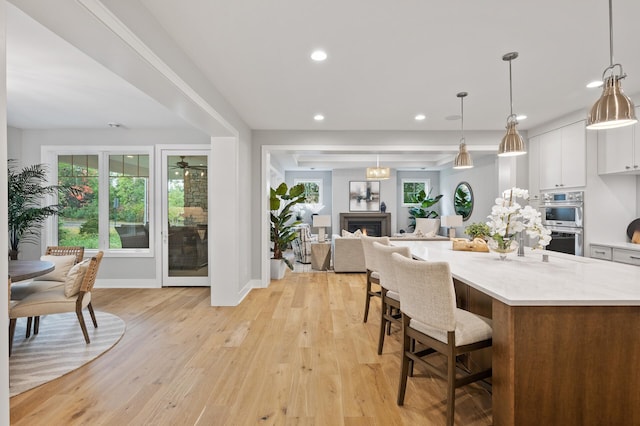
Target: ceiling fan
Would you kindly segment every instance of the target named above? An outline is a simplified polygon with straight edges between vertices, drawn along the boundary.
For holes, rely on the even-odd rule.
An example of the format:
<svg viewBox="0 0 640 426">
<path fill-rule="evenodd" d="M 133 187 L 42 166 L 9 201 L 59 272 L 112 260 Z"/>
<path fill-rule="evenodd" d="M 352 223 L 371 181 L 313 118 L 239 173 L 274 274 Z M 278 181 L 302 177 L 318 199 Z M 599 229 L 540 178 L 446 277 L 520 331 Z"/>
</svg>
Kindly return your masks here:
<svg viewBox="0 0 640 426">
<path fill-rule="evenodd" d="M 175 166 L 171 166 L 171 168 L 176 169 L 181 169 L 186 170 L 190 169 L 195 170 L 207 170 L 207 166 L 205 165 L 191 165 L 187 162 L 185 160 L 185 156 L 180 156 L 180 161 L 176 162 Z"/>
</svg>

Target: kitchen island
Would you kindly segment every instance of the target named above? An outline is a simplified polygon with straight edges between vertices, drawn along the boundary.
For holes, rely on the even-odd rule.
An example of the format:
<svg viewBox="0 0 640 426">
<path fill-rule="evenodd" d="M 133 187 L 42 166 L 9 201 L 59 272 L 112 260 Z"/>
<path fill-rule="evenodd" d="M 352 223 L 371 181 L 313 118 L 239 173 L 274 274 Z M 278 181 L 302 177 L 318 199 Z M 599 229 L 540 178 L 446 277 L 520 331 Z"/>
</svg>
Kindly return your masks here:
<svg viewBox="0 0 640 426">
<path fill-rule="evenodd" d="M 533 251 L 527 247 L 524 258 L 511 253 L 506 261 L 500 261 L 495 253 L 452 251 L 450 242 L 395 242 L 391 244 L 409 247 L 415 258 L 428 261 L 445 261 L 449 263 L 454 279 L 489 298 L 493 321 L 492 376 L 494 425 L 569 425 L 640 424 L 640 267 L 551 252 Z M 548 255 L 549 262 L 542 262 L 542 253 Z"/>
</svg>

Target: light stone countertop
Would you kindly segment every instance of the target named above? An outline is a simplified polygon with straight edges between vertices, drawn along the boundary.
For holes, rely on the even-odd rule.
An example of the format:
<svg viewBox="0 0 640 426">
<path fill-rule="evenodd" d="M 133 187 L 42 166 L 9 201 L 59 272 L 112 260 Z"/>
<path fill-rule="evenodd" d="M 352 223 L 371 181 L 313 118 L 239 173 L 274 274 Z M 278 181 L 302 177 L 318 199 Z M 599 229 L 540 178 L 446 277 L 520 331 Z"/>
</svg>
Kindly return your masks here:
<svg viewBox="0 0 640 426">
<path fill-rule="evenodd" d="M 449 262 L 452 274 L 455 278 L 508 305 L 515 306 L 640 306 L 640 268 L 636 266 L 548 251 L 533 250 L 525 248 L 525 257 L 518 257 L 515 252 L 508 255 L 508 260 L 500 261 L 497 253 L 452 251 L 452 242 L 392 241 L 393 245 L 409 247 L 414 258 L 430 261 L 444 261 Z M 548 255 L 550 261 L 542 263 L 542 254 Z"/>
</svg>

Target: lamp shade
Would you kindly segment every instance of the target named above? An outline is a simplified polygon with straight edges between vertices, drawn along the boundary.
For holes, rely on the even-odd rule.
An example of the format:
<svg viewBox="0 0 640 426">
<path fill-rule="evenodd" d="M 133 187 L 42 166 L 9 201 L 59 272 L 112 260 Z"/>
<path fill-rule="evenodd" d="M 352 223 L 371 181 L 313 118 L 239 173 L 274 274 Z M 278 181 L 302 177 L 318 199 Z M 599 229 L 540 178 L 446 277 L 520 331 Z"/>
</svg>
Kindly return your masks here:
<svg viewBox="0 0 640 426">
<path fill-rule="evenodd" d="M 441 225 L 448 228 L 453 227 L 458 227 L 462 226 L 463 222 L 463 219 L 461 215 L 450 215 L 448 216 L 442 216 L 441 221 Z"/>
<path fill-rule="evenodd" d="M 314 215 L 313 218 L 313 226 L 316 227 L 327 227 L 331 226 L 331 216 L 329 215 Z"/>
<path fill-rule="evenodd" d="M 366 178 L 373 180 L 382 180 L 390 178 L 390 167 L 368 167 L 366 170 Z"/>
<path fill-rule="evenodd" d="M 601 96 L 593 105 L 588 116 L 587 125 L 587 129 L 607 129 L 631 125 L 637 122 L 635 114 L 635 107 L 631 99 L 624 94 L 620 82 L 620 78 L 615 75 L 611 75 L 606 79 Z"/>
<path fill-rule="evenodd" d="M 507 132 L 500 143 L 499 147 L 498 156 L 516 156 L 526 154 L 526 150 L 524 142 L 522 138 L 519 134 L 516 127 L 517 121 L 513 120 L 509 120 L 507 124 Z"/>
<path fill-rule="evenodd" d="M 470 154 L 468 153 L 466 143 L 462 142 L 459 147 L 459 151 L 455 158 L 453 168 L 456 169 L 465 169 L 473 167 L 473 163 Z"/>
</svg>

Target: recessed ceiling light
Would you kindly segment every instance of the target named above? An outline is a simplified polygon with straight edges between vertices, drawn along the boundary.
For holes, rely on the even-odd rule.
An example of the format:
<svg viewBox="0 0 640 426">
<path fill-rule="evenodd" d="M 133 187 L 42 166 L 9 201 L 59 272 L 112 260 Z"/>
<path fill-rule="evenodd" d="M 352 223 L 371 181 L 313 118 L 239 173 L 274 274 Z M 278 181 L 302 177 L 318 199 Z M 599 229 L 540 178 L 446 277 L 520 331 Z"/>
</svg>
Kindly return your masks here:
<svg viewBox="0 0 640 426">
<path fill-rule="evenodd" d="M 314 117 L 314 120 L 317 121 L 323 121 L 325 119 L 324 115 L 320 114 L 316 114 Z"/>
<path fill-rule="evenodd" d="M 522 115 L 517 115 L 516 119 L 520 121 L 527 119 L 527 115 L 521 114 Z"/>
<path fill-rule="evenodd" d="M 415 120 L 418 121 L 422 121 L 426 119 L 426 115 L 422 114 L 418 114 L 415 116 Z"/>
<path fill-rule="evenodd" d="M 311 59 L 317 62 L 321 62 L 327 59 L 327 54 L 325 51 L 321 50 L 316 50 L 311 53 Z"/>
<path fill-rule="evenodd" d="M 600 80 L 595 80 L 590 82 L 585 86 L 588 88 L 594 88 L 601 87 L 603 84 L 604 83 Z"/>
</svg>

